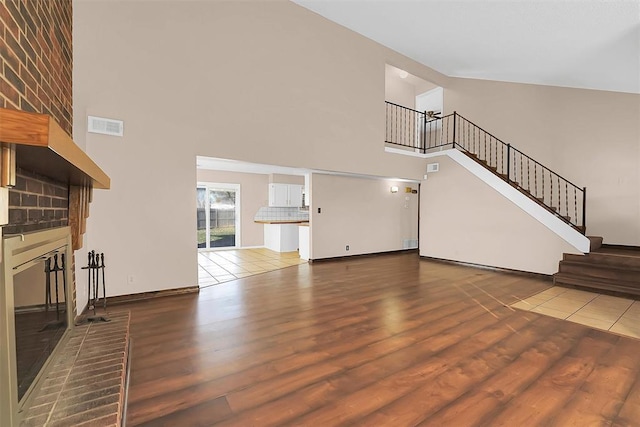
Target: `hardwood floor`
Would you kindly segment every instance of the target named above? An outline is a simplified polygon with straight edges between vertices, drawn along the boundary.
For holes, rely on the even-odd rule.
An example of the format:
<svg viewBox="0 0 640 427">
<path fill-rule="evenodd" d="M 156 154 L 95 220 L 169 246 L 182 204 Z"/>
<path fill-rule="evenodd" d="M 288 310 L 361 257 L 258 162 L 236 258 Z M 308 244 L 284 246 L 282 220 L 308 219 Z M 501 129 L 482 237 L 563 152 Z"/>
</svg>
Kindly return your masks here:
<svg viewBox="0 0 640 427">
<path fill-rule="evenodd" d="M 422 260 L 414 253 L 406 253 L 301 265 L 229 282 L 191 294 L 121 305 L 113 309 L 130 309 L 133 346 L 127 425 L 178 426 L 361 425 L 365 426 L 570 425 L 640 425 L 640 341 L 534 313 L 512 309 L 507 305 L 552 286 L 550 280 Z"/>
</svg>

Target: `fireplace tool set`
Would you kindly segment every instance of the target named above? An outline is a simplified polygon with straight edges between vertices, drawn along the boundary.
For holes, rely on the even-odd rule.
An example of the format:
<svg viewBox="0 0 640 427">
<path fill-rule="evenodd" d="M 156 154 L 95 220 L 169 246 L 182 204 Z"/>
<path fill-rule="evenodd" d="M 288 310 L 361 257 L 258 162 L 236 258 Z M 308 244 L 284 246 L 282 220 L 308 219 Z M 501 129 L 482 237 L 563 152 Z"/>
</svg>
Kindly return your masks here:
<svg viewBox="0 0 640 427">
<path fill-rule="evenodd" d="M 97 253 L 93 250 L 88 253 L 88 265 L 81 268 L 88 270 L 88 309 L 93 311 L 93 316 L 86 317 L 86 320 L 90 322 L 97 321 L 109 322 L 111 320 L 105 315 L 96 315 L 96 308 L 99 299 L 100 277 L 102 280 L 103 307 L 106 313 L 107 302 L 106 297 L 105 270 L 104 253 Z"/>
<path fill-rule="evenodd" d="M 64 325 L 65 321 L 60 319 L 60 311 L 59 284 L 58 273 L 62 272 L 63 293 L 66 302 L 67 288 L 65 269 L 65 255 L 60 253 L 60 265 L 58 262 L 58 254 L 56 254 L 52 257 L 48 257 L 45 262 L 45 311 L 47 314 L 51 305 L 52 307 L 51 276 L 53 275 L 55 287 L 55 297 L 56 319 L 55 321 L 48 322 L 41 330 L 56 328 Z"/>
</svg>

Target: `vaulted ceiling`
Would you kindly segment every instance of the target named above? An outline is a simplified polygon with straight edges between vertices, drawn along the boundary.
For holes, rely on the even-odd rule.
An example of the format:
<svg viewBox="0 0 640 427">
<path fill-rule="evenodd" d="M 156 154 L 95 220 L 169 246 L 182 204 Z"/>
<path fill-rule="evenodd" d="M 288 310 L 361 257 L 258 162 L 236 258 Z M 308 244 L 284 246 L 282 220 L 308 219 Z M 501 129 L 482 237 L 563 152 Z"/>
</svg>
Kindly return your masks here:
<svg viewBox="0 0 640 427">
<path fill-rule="evenodd" d="M 395 0 L 292 0 L 296 3 L 442 73 L 451 76 L 634 93 L 640 93 L 640 0 Z"/>
</svg>

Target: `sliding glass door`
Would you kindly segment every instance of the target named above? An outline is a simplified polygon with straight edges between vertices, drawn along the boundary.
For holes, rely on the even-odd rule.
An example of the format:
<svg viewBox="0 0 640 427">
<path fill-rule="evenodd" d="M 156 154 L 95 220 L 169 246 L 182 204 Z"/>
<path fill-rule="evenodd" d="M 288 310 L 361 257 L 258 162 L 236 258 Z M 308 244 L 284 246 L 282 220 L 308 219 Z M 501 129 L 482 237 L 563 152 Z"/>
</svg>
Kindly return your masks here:
<svg viewBox="0 0 640 427">
<path fill-rule="evenodd" d="M 240 246 L 239 234 L 240 230 L 240 211 L 239 207 L 240 201 L 239 195 L 240 191 L 240 186 L 236 184 L 203 183 L 198 185 L 197 190 L 197 244 L 199 249 L 210 249 L 236 247 Z"/>
</svg>

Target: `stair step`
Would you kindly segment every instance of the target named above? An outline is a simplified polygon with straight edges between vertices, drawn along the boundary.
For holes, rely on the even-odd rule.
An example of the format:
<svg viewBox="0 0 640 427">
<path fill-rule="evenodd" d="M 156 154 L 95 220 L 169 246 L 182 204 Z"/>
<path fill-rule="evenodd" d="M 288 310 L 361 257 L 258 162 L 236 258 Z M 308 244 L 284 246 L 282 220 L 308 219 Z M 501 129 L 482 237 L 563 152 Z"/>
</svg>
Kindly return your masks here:
<svg viewBox="0 0 640 427">
<path fill-rule="evenodd" d="M 628 268 L 636 270 L 640 270 L 640 256 L 631 256 L 619 255 L 595 252 L 584 255 L 568 254 L 563 254 L 563 260 L 569 262 L 607 267 L 620 268 Z"/>
<path fill-rule="evenodd" d="M 564 273 L 597 279 L 607 280 L 611 282 L 624 281 L 636 283 L 640 289 L 640 269 L 628 267 L 623 267 L 600 264 L 590 264 L 582 262 L 575 262 L 563 260 L 559 264 L 559 273 Z"/>
<path fill-rule="evenodd" d="M 569 222 L 571 222 L 571 216 L 560 216 L 564 219 Z"/>
<path fill-rule="evenodd" d="M 564 273 L 556 273 L 553 277 L 554 285 L 561 285 L 577 286 L 585 288 L 619 292 L 634 295 L 640 295 L 640 284 L 638 283 L 622 281 L 611 282 L 610 280 L 604 280 L 596 278 Z"/>
<path fill-rule="evenodd" d="M 590 251 L 594 251 L 598 249 L 602 246 L 603 241 L 603 237 L 597 236 L 587 236 L 590 241 Z"/>
</svg>

